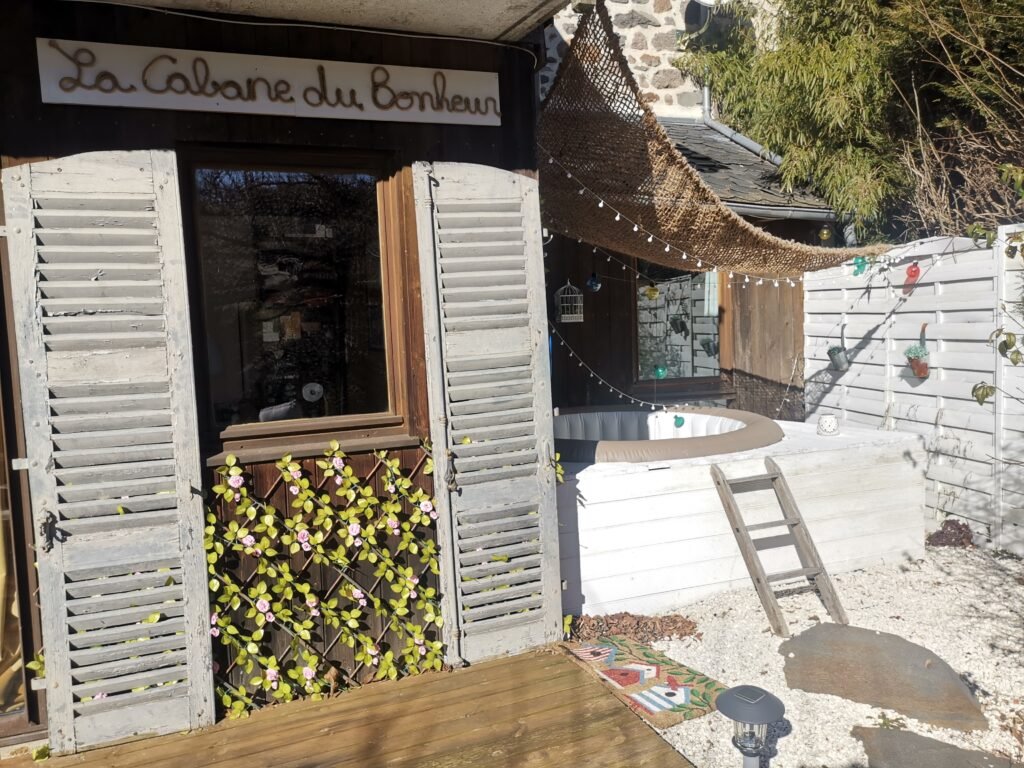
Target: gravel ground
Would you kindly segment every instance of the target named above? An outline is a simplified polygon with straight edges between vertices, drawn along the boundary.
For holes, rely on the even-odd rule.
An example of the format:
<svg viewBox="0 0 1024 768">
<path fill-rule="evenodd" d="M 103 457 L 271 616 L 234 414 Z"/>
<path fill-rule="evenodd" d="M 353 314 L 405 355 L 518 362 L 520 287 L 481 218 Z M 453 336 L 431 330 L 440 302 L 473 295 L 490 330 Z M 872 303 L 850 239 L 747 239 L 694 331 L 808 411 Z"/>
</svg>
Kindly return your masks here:
<svg viewBox="0 0 1024 768">
<path fill-rule="evenodd" d="M 701 636 L 658 642 L 654 647 L 728 685 L 755 684 L 783 698 L 793 731 L 779 739 L 771 768 L 863 768 L 868 762 L 861 743 L 849 734 L 854 725 L 876 727 L 900 717 L 908 730 L 952 744 L 1024 761 L 1024 735 L 1019 728 L 1024 721 L 1024 562 L 975 550 L 929 549 L 924 559 L 832 576 L 838 593 L 854 626 L 893 633 L 938 653 L 974 689 L 991 726 L 988 731 L 965 733 L 941 728 L 833 696 L 787 689 L 783 657 L 777 652 L 782 639 L 773 636 L 753 588 L 716 595 L 686 608 L 686 615 L 696 621 Z M 730 744 L 732 724 L 716 713 L 663 731 L 662 736 L 700 768 L 729 768 L 740 765 L 739 753 Z M 793 635 L 829 617 L 814 592 L 779 599 Z M 1017 735 L 1004 724 L 1017 715 Z"/>
</svg>

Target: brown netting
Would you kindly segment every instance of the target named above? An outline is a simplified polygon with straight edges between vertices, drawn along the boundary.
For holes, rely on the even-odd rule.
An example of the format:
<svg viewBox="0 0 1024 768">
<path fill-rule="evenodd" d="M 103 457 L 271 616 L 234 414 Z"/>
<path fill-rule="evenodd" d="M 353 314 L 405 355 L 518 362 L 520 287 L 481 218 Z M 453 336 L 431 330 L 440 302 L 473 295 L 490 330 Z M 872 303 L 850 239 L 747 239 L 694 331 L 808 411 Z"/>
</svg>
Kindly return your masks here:
<svg viewBox="0 0 1024 768">
<path fill-rule="evenodd" d="M 788 276 L 835 266 L 849 259 L 885 252 L 885 245 L 857 249 L 813 247 L 773 236 L 745 221 L 729 209 L 705 183 L 676 148 L 641 95 L 624 56 L 603 0 L 582 18 L 556 80 L 541 110 L 538 137 L 542 208 L 546 226 L 553 231 L 604 248 L 674 268 L 705 272 L 715 267 L 757 276 Z"/>
</svg>

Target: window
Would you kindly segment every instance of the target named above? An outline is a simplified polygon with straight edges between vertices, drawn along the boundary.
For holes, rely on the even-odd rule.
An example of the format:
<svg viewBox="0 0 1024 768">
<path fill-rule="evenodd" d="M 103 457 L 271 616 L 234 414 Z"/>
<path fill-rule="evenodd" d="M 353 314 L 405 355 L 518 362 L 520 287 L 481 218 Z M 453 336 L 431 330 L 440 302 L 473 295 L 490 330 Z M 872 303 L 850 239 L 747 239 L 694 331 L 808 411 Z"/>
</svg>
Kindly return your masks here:
<svg viewBox="0 0 1024 768">
<path fill-rule="evenodd" d="M 192 167 L 195 225 L 206 339 L 209 420 L 227 437 L 236 426 L 389 412 L 391 408 L 385 326 L 377 174 L 366 171 L 277 167 L 270 165 L 225 166 L 210 163 Z"/>
<path fill-rule="evenodd" d="M 683 379 L 717 377 L 720 371 L 718 284 L 718 274 L 713 272 L 701 273 L 680 272 L 669 268 L 638 262 L 638 268 L 642 277 L 637 277 L 637 382 L 650 382 L 662 379 Z"/>
</svg>

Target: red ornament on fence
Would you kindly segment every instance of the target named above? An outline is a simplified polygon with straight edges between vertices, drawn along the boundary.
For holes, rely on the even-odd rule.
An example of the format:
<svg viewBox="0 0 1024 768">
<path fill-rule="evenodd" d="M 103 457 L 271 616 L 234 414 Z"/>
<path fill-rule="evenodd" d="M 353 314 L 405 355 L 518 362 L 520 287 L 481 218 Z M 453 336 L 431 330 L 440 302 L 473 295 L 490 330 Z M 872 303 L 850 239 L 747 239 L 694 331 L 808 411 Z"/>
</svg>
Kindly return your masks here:
<svg viewBox="0 0 1024 768">
<path fill-rule="evenodd" d="M 915 286 L 921 274 L 921 268 L 915 261 L 906 268 L 906 280 L 903 291 L 905 295 L 909 295 Z"/>
</svg>

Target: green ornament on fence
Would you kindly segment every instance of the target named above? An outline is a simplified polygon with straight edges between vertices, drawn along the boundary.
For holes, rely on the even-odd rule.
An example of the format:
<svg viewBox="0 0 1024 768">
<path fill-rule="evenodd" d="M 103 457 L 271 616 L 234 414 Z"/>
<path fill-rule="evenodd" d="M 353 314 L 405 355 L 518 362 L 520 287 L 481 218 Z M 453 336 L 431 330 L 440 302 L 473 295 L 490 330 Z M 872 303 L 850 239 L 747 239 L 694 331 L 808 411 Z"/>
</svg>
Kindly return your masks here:
<svg viewBox="0 0 1024 768">
<path fill-rule="evenodd" d="M 680 428 L 684 426 L 685 422 L 685 418 L 679 414 L 674 417 L 674 425 L 676 428 Z"/>
<path fill-rule="evenodd" d="M 660 364 L 655 366 L 654 370 L 654 374 L 655 378 L 660 380 L 666 378 L 668 371 L 667 366 Z"/>
<path fill-rule="evenodd" d="M 867 270 L 868 262 L 866 258 L 862 256 L 858 256 L 853 259 L 854 267 L 853 275 L 858 276 L 862 274 Z"/>
</svg>

